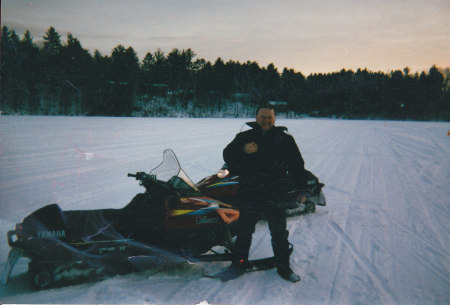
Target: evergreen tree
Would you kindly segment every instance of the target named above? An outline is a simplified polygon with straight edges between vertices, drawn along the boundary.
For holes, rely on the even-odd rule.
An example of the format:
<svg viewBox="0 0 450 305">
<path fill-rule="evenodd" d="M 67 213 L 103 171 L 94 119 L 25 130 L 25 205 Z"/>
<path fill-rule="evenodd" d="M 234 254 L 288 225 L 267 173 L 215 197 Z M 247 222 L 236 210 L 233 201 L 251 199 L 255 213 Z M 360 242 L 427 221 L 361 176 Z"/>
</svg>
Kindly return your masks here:
<svg viewBox="0 0 450 305">
<path fill-rule="evenodd" d="M 44 45 L 40 52 L 40 68 L 43 78 L 42 82 L 43 84 L 42 93 L 43 107 L 42 111 L 46 114 L 64 114 L 64 107 L 60 108 L 60 103 L 62 88 L 65 87 L 66 73 L 63 66 L 62 59 L 60 55 L 62 45 L 59 34 L 54 27 L 50 27 L 43 37 L 44 41 Z"/>
<path fill-rule="evenodd" d="M 23 102 L 21 99 L 21 92 L 22 92 L 20 76 L 20 70 L 22 66 L 23 57 L 20 51 L 20 40 L 14 30 L 10 31 L 7 26 L 3 26 L 2 31 L 1 44 L 2 42 L 1 55 L 1 75 L 2 97 L 2 112 L 13 112 L 20 111 L 24 107 Z"/>
<path fill-rule="evenodd" d="M 167 64 L 169 75 L 169 80 L 168 82 L 169 88 L 173 91 L 181 92 L 183 97 L 192 87 L 192 84 L 191 80 L 192 78 L 191 74 L 193 63 L 192 61 L 195 56 L 194 52 L 190 49 L 181 51 L 175 48 L 168 54 L 167 59 Z"/>
<path fill-rule="evenodd" d="M 212 89 L 215 93 L 215 103 L 219 111 L 221 111 L 223 104 L 223 99 L 229 95 L 231 90 L 231 83 L 230 79 L 227 79 L 226 67 L 224 62 L 219 56 L 212 67 L 212 76 L 213 78 Z"/>
<path fill-rule="evenodd" d="M 138 72 L 139 66 L 139 61 L 136 53 L 132 47 L 125 48 L 121 45 L 119 45 L 112 50 L 109 74 L 109 82 L 111 86 L 111 92 L 109 96 L 109 108 L 112 115 L 130 115 L 135 98 Z"/>
<path fill-rule="evenodd" d="M 92 69 L 92 78 L 89 83 L 89 87 L 88 96 L 89 103 L 84 105 L 86 113 L 93 115 L 111 115 L 111 110 L 108 103 L 109 93 L 109 89 L 110 85 L 109 83 L 108 74 L 110 63 L 110 59 L 106 56 L 102 56 L 98 50 L 95 50 L 94 55 L 92 61 L 93 62 Z"/>
<path fill-rule="evenodd" d="M 169 81 L 169 76 L 167 62 L 166 57 L 164 52 L 159 49 L 157 49 L 157 50 L 154 54 L 154 62 L 150 70 L 154 78 L 154 82 L 158 84 L 165 84 L 167 85 Z"/>
<path fill-rule="evenodd" d="M 263 97 L 263 100 L 277 100 L 279 96 L 280 84 L 280 76 L 277 69 L 272 62 L 266 68 L 262 70 L 261 76 L 259 82 Z"/>
<path fill-rule="evenodd" d="M 30 113 L 34 114 L 38 113 L 40 100 L 39 97 L 39 81 L 41 78 L 40 74 L 39 57 L 39 50 L 37 46 L 33 43 L 33 39 L 29 31 L 27 30 L 24 35 L 23 39 L 21 40 L 19 45 L 22 56 L 22 59 L 20 71 L 20 78 L 23 85 L 21 87 L 24 94 L 23 98 L 23 102 L 26 106 L 25 107 Z"/>
<path fill-rule="evenodd" d="M 62 46 L 60 39 L 60 34 L 56 32 L 56 31 L 54 27 L 50 27 L 45 34 L 43 38 L 44 40 L 44 45 L 43 50 L 49 54 L 54 56 L 59 54 L 60 50 L 61 50 Z"/>
<path fill-rule="evenodd" d="M 153 65 L 154 67 L 155 59 L 151 52 L 148 52 L 143 59 L 139 73 L 139 82 L 138 86 L 139 90 L 138 89 L 139 94 L 152 94 L 155 92 L 152 92 L 154 80 L 153 81 L 152 69 Z"/>
<path fill-rule="evenodd" d="M 307 112 L 306 80 L 304 76 L 300 72 L 296 72 L 292 69 L 284 68 L 280 80 L 280 98 L 283 100 L 288 102 L 288 110 L 296 112 Z"/>
</svg>

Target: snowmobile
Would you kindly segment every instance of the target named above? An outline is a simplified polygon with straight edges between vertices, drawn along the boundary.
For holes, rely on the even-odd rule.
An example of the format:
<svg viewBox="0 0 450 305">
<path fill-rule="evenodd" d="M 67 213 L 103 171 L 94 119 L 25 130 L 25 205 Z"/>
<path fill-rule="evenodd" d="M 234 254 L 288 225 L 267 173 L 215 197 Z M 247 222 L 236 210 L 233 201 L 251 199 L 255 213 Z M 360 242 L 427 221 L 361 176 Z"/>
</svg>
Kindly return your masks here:
<svg viewBox="0 0 450 305">
<path fill-rule="evenodd" d="M 127 175 L 134 178 L 145 188 L 145 192 L 136 195 L 127 206 L 119 209 L 77 210 L 63 211 L 58 204 L 49 204 L 32 213 L 7 234 L 7 239 L 11 248 L 5 267 L 3 280 L 6 285 L 13 267 L 21 256 L 29 258 L 28 269 L 32 285 L 39 289 L 47 288 L 57 283 L 70 281 L 82 277 L 89 278 L 106 274 L 119 274 L 142 270 L 143 267 L 170 262 L 191 261 L 222 261 L 231 260 L 231 251 L 240 211 L 231 205 L 206 195 L 192 182 L 181 168 L 173 151 L 165 149 L 162 163 L 149 173 L 141 172 Z M 221 246 L 219 251 L 212 248 Z"/>
<path fill-rule="evenodd" d="M 289 190 L 287 196 L 283 196 L 287 202 L 286 216 L 290 216 L 313 213 L 315 212 L 317 206 L 326 206 L 326 200 L 322 190 L 325 185 L 319 182 L 319 179 L 309 171 L 306 171 L 307 175 L 307 186 L 299 189 Z M 205 195 L 228 203 L 238 207 L 237 196 L 239 185 L 239 176 L 232 173 L 227 164 L 224 164 L 217 174 L 206 177 L 196 184 L 197 188 Z"/>
</svg>

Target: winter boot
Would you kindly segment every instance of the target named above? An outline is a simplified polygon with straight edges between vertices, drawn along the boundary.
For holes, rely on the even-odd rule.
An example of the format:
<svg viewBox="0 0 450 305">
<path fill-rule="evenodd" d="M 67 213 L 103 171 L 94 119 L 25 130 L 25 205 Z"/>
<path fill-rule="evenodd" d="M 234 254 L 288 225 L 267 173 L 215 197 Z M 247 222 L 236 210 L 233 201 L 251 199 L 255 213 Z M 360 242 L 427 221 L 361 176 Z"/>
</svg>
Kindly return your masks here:
<svg viewBox="0 0 450 305">
<path fill-rule="evenodd" d="M 292 282 L 297 282 L 301 280 L 299 275 L 294 272 L 290 267 L 278 267 L 277 270 L 277 272 L 282 278 Z"/>
</svg>

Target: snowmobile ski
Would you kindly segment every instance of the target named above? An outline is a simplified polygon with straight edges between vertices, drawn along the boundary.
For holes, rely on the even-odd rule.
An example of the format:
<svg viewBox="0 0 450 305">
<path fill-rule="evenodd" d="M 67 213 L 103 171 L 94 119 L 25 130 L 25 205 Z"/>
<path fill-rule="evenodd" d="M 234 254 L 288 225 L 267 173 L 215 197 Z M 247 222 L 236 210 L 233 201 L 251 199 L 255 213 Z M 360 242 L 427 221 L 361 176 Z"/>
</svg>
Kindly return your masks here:
<svg viewBox="0 0 450 305">
<path fill-rule="evenodd" d="M 3 272 L 2 283 L 3 285 L 7 285 L 11 272 L 18 259 L 22 256 L 22 252 L 20 249 L 16 248 L 12 248 L 9 253 L 7 260 L 5 264 Z"/>
<path fill-rule="evenodd" d="M 223 283 L 237 278 L 247 273 L 258 271 L 262 271 L 271 269 L 276 267 L 276 262 L 275 257 L 270 257 L 260 259 L 251 260 L 246 263 L 245 268 L 239 267 L 230 266 L 225 269 L 215 274 L 209 275 L 204 275 L 203 277 L 211 278 L 216 279 L 220 279 Z"/>
</svg>

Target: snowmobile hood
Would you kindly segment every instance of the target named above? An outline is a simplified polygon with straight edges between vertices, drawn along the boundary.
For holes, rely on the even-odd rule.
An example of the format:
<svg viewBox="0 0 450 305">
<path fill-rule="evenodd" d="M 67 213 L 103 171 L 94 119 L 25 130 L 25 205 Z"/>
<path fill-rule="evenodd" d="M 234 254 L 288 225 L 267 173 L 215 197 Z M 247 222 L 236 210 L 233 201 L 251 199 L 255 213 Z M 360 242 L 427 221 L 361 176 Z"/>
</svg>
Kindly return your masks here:
<svg viewBox="0 0 450 305">
<path fill-rule="evenodd" d="M 256 121 L 251 121 L 253 122 L 246 122 L 245 124 L 252 128 L 257 130 L 261 130 L 261 128 L 257 123 Z M 277 130 L 281 132 L 289 130 L 287 129 L 289 128 L 282 126 L 273 126 L 271 130 Z"/>
</svg>

